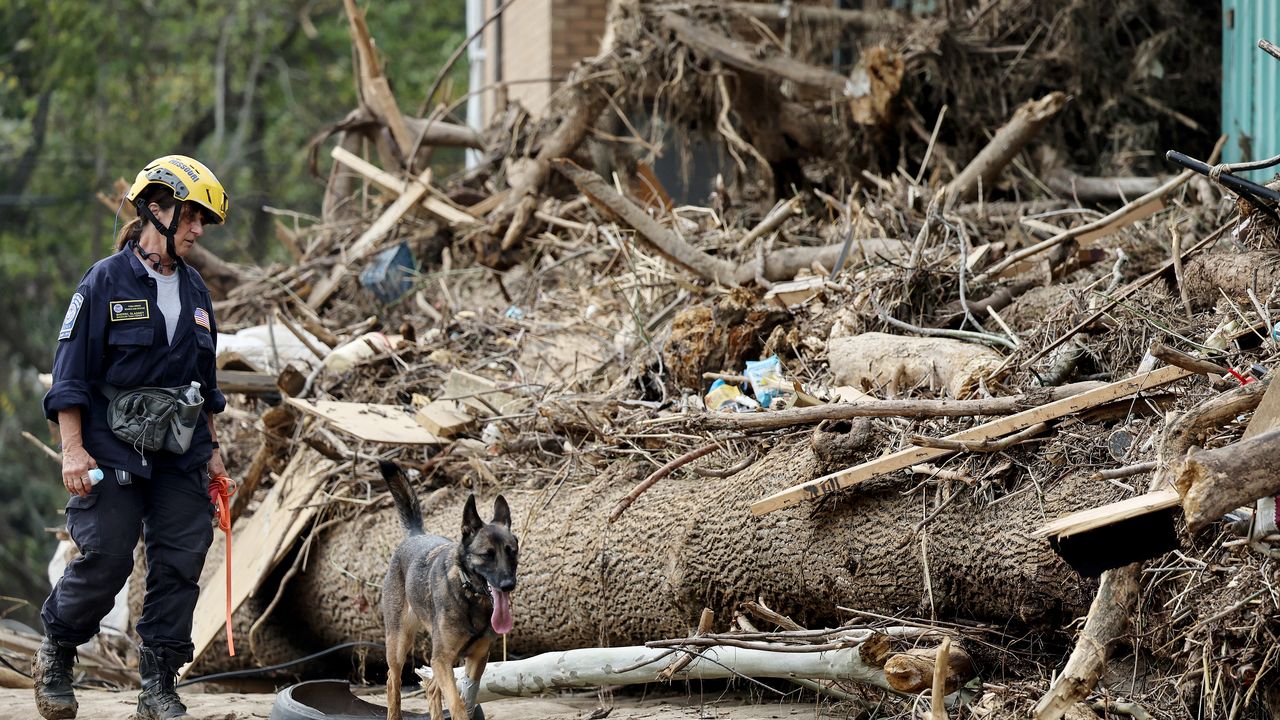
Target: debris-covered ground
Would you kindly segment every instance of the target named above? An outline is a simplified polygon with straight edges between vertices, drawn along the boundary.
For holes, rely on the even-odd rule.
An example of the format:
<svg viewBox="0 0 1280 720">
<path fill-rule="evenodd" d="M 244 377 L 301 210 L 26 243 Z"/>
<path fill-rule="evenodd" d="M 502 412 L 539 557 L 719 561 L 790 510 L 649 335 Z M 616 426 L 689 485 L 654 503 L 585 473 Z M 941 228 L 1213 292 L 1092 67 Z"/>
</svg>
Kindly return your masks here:
<svg viewBox="0 0 1280 720">
<path fill-rule="evenodd" d="M 989 1 L 922 17 L 791 4 L 789 14 L 754 3 L 618 3 L 602 54 L 579 65 L 541 121 L 510 105 L 479 141 L 484 160 L 462 176 L 427 181 L 400 118 L 388 123 L 378 83 L 362 85 L 369 122 L 339 134 L 322 218 L 282 217 L 278 231 L 294 262 L 263 269 L 206 261 L 204 275 L 226 291 L 216 308 L 223 333 L 241 331 L 219 356 L 236 399 L 224 420 L 223 447 L 236 474 L 236 658 L 225 655 L 221 542 L 209 558 L 193 674 L 265 668 L 350 642 L 381 643 L 380 580 L 400 531 L 375 462 L 391 458 L 412 472 L 431 531 L 456 537 L 463 499 L 475 491 L 484 509 L 501 492 L 514 508 L 522 562 L 509 659 L 581 648 L 636 646 L 762 650 L 781 655 L 852 652 L 861 670 L 766 680 L 761 697 L 802 686 L 822 695 L 830 713 L 855 716 L 1265 718 L 1280 712 L 1274 501 L 1252 518 L 1236 509 L 1277 491 L 1267 435 L 1280 415 L 1265 395 L 1277 358 L 1273 301 L 1279 276 L 1274 211 L 1259 211 L 1203 176 L 1161 161 L 1170 147 L 1213 163 L 1216 104 L 1216 7 L 1174 0 Z M 1070 513 L 1163 490 L 1178 549 L 1161 548 L 1161 513 L 1131 519 L 1076 551 L 1112 569 L 1099 581 L 1076 573 L 1036 530 Z M 683 155 L 711 147 L 722 169 L 706 202 L 679 205 L 652 170 L 656 153 Z M 266 671 L 275 681 L 338 672 L 380 683 L 377 650 Z M 834 48 L 857 48 L 856 65 L 830 68 Z M 352 159 L 364 139 L 378 152 Z"/>
</svg>

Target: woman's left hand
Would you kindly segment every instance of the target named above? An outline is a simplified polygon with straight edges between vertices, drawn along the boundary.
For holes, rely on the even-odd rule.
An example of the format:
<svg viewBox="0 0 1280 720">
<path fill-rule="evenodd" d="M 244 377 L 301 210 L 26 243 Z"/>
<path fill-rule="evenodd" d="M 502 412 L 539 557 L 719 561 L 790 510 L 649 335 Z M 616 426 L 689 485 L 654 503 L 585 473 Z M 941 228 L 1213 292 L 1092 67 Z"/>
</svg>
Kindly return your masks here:
<svg viewBox="0 0 1280 720">
<path fill-rule="evenodd" d="M 214 447 L 213 453 L 208 463 L 207 468 L 211 478 L 227 475 L 225 466 L 221 457 L 220 450 Z"/>
</svg>

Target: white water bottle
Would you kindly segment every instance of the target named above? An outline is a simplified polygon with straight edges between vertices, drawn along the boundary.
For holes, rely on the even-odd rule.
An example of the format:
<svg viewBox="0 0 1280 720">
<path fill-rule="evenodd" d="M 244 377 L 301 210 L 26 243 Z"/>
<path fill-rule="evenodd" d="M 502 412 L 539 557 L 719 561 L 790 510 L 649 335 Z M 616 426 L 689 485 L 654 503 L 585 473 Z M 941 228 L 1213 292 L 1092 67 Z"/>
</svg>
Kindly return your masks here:
<svg viewBox="0 0 1280 720">
<path fill-rule="evenodd" d="M 191 381 L 189 385 L 182 394 L 181 399 L 184 404 L 191 405 L 196 405 L 202 403 L 203 399 L 200 390 L 201 384 L 197 381 Z"/>
<path fill-rule="evenodd" d="M 104 475 L 102 470 L 98 468 L 93 468 L 88 471 L 88 475 L 91 485 L 95 486 L 103 479 Z"/>
</svg>

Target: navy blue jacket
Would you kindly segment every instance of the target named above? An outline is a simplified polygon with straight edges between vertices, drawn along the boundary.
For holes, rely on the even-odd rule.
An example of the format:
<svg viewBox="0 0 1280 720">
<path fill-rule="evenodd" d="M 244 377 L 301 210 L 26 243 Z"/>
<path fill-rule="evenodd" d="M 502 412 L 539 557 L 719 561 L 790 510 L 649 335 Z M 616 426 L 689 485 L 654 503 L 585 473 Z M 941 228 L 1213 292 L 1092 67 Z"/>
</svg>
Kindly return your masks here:
<svg viewBox="0 0 1280 720">
<path fill-rule="evenodd" d="M 42 401 L 47 419 L 57 422 L 58 411 L 81 407 L 83 446 L 98 464 L 150 478 L 154 465 L 188 472 L 205 465 L 212 455 L 212 446 L 205 413 L 219 413 L 225 408 L 225 398 L 216 385 L 216 330 L 210 293 L 200 275 L 185 263 L 177 271 L 185 278 L 179 284 L 182 309 L 171 345 L 167 342 L 164 316 L 158 311 L 156 283 L 129 247 L 92 265 L 80 282 L 63 322 L 53 366 L 53 385 Z M 181 456 L 162 451 L 144 455 L 117 438 L 107 424 L 108 401 L 101 390 L 103 382 L 121 389 L 180 386 L 199 381 L 205 403 L 189 450 Z"/>
</svg>

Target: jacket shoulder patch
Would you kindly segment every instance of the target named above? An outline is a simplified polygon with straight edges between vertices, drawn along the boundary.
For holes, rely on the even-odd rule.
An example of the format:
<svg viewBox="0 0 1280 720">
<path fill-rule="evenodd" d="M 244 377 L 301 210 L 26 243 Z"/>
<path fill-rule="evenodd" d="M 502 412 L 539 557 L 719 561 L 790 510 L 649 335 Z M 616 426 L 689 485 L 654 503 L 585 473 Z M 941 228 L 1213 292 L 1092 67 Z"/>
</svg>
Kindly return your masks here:
<svg viewBox="0 0 1280 720">
<path fill-rule="evenodd" d="M 71 338 L 79 313 L 84 301 L 84 296 L 77 292 L 73 296 L 63 321 L 58 338 L 59 341 L 67 340 Z"/>
</svg>

